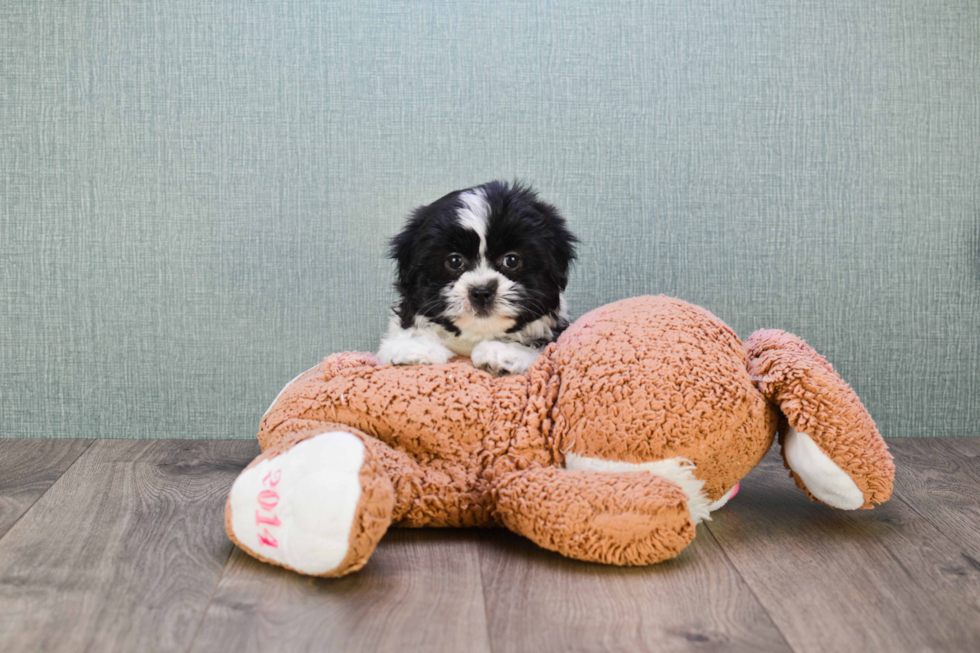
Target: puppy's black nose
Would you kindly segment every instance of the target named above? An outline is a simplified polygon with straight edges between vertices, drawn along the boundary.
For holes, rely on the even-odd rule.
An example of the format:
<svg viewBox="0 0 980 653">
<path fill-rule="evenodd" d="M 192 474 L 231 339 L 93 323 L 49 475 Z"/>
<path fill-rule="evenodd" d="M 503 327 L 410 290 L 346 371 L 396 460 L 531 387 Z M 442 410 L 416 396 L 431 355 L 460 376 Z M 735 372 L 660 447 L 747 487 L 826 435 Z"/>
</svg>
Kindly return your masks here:
<svg viewBox="0 0 980 653">
<path fill-rule="evenodd" d="M 497 281 L 492 281 L 485 284 L 471 287 L 469 291 L 469 297 L 474 309 L 479 313 L 486 312 L 492 305 L 495 299 L 497 290 Z"/>
</svg>

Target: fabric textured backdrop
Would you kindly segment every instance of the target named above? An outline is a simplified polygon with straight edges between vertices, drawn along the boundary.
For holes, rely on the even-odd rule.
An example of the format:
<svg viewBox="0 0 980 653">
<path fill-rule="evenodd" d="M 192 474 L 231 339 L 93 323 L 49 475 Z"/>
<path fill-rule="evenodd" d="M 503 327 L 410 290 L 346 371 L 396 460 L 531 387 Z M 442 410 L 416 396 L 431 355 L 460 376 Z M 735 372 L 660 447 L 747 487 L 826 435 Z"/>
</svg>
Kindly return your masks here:
<svg viewBox="0 0 980 653">
<path fill-rule="evenodd" d="M 376 349 L 392 294 L 385 242 L 411 208 L 456 189 L 495 178 L 525 178 L 562 209 L 583 242 L 568 294 L 573 316 L 619 297 L 663 292 L 706 306 L 744 337 L 762 326 L 792 330 L 825 354 L 860 394 L 886 436 L 980 435 L 980 4 L 973 0 L 861 0 L 843 3 L 685 1 L 671 2 L 305 2 L 253 0 L 144 2 L 3 0 L 0 9 L 0 407 L 2 436 L 155 437 L 253 437 L 261 414 L 284 383 L 335 349 Z"/>
</svg>

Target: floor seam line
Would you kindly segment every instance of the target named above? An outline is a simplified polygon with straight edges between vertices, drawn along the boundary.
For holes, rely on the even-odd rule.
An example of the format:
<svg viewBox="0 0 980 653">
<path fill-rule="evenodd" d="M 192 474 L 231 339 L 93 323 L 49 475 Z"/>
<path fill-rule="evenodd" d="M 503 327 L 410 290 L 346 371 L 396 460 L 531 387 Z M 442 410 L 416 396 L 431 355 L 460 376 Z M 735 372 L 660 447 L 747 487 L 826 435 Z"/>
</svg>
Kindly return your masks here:
<svg viewBox="0 0 980 653">
<path fill-rule="evenodd" d="M 16 526 L 23 519 L 31 512 L 37 504 L 57 483 L 61 481 L 71 468 L 73 468 L 78 461 L 86 455 L 94 444 L 101 439 L 91 439 L 89 443 L 63 471 L 54 482 L 51 483 L 30 505 L 7 529 L 0 537 L 0 546 L 4 539 Z"/>
<path fill-rule="evenodd" d="M 185 653 L 190 653 L 194 646 L 209 612 L 221 583 L 228 568 L 237 546 L 232 542 L 218 578 L 213 587 L 206 603 L 202 610 L 201 617 L 188 644 Z M 245 438 L 222 438 L 211 442 L 225 442 L 230 441 L 245 440 Z"/>
<path fill-rule="evenodd" d="M 927 524 L 937 531 L 957 549 L 962 554 L 968 554 L 959 542 L 951 537 L 945 530 L 935 523 L 927 516 L 921 512 L 903 496 L 897 491 L 893 491 L 892 498 L 900 501 Z M 888 550 L 890 555 L 893 555 L 890 549 L 884 547 Z M 904 571 L 904 566 L 901 567 Z"/>
<path fill-rule="evenodd" d="M 704 523 L 705 529 L 709 534 L 721 551 L 726 561 L 739 577 L 745 585 L 762 610 L 764 611 L 773 626 L 782 639 L 789 650 L 796 653 L 797 649 L 790 643 L 782 629 L 773 615 L 761 600 L 757 594 L 749 581 L 743 574 L 728 554 L 725 548 L 710 528 L 708 523 Z"/>
<path fill-rule="evenodd" d="M 202 611 L 201 617 L 195 629 L 192 637 L 185 652 L 188 653 L 192 650 L 208 613 L 221 582 L 228 567 L 236 547 L 232 545 L 229 550 L 227 557 L 217 580 Z"/>
<path fill-rule="evenodd" d="M 951 537 L 940 525 L 932 521 L 929 516 L 919 510 L 915 505 L 905 498 L 904 490 L 900 488 L 895 488 L 893 483 L 893 489 L 891 497 L 899 500 L 926 523 L 940 533 L 958 549 L 962 554 L 967 553 L 959 542 Z M 959 452 L 947 445 L 940 438 L 935 438 L 939 445 L 943 446 L 950 455 L 955 456 L 960 456 Z M 973 475 L 969 470 L 965 474 L 972 479 Z M 929 438 L 918 438 L 924 440 Z"/>
<path fill-rule="evenodd" d="M 483 600 L 483 608 L 484 612 L 485 628 L 487 639 L 487 647 L 490 653 L 494 653 L 494 648 L 490 630 L 490 618 L 488 610 L 487 591 L 483 567 L 483 542 L 477 542 L 477 555 L 476 557 L 479 570 L 479 574 L 481 587 L 481 593 Z"/>
</svg>

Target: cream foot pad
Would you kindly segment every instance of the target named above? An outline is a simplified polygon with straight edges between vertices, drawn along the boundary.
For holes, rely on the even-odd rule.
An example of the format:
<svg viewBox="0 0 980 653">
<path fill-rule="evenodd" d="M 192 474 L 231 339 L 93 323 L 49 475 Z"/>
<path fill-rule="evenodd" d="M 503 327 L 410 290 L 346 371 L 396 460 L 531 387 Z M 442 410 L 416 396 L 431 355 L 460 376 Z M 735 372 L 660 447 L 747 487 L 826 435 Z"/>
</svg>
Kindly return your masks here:
<svg viewBox="0 0 980 653">
<path fill-rule="evenodd" d="M 821 501 L 835 508 L 847 510 L 856 510 L 864 504 L 864 495 L 848 474 L 831 460 L 807 434 L 799 432 L 790 426 L 785 438 L 783 446 L 786 461 L 791 469 L 797 474 L 812 495 Z"/>
<path fill-rule="evenodd" d="M 230 492 L 231 526 L 235 537 L 242 546 L 255 554 L 307 574 L 316 575 L 327 573 L 336 568 L 344 561 L 350 547 L 351 533 L 361 493 L 360 471 L 365 458 L 365 446 L 358 437 L 346 431 L 331 431 L 304 440 L 278 456 L 264 460 L 240 474 Z"/>
</svg>

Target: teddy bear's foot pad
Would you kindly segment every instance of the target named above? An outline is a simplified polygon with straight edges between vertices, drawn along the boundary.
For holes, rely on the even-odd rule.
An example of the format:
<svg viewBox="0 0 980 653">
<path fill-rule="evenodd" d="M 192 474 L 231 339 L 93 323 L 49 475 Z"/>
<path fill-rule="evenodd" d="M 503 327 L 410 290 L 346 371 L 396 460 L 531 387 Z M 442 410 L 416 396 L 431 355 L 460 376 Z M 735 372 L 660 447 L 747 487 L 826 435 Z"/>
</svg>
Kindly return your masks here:
<svg viewBox="0 0 980 653">
<path fill-rule="evenodd" d="M 355 435 L 345 431 L 330 431 L 305 439 L 279 455 L 264 460 L 242 472 L 233 485 L 229 500 L 231 513 L 230 528 L 240 546 L 255 556 L 312 575 L 324 575 L 338 568 L 347 558 L 351 543 L 351 534 L 362 492 L 360 474 L 365 458 L 365 444 Z"/>
<path fill-rule="evenodd" d="M 790 425 L 783 444 L 785 460 L 790 468 L 800 479 L 812 495 L 824 503 L 838 509 L 853 510 L 861 508 L 865 501 L 863 493 L 851 477 L 831 460 L 807 434 L 797 431 Z"/>
</svg>

